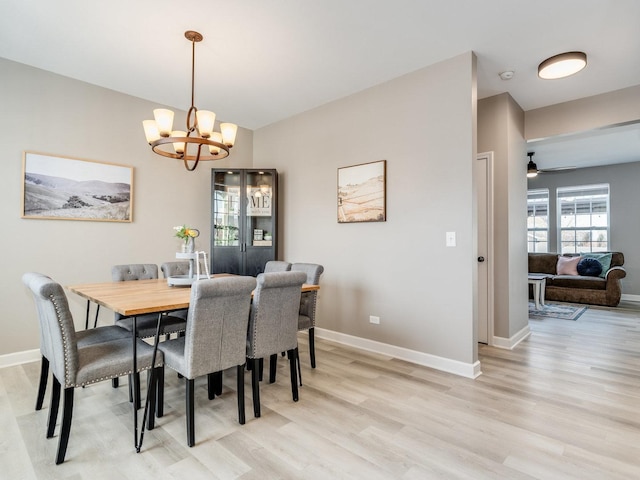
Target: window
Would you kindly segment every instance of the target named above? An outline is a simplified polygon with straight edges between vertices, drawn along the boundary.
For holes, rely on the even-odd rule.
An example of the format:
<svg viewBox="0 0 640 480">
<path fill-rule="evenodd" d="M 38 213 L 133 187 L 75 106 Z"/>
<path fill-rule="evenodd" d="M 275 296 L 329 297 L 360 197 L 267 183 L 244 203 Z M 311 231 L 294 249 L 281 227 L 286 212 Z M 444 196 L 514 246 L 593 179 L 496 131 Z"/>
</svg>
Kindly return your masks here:
<svg viewBox="0 0 640 480">
<path fill-rule="evenodd" d="M 548 252 L 549 220 L 549 189 L 528 190 L 527 203 L 528 212 L 527 217 L 528 239 L 528 252 Z"/>
<path fill-rule="evenodd" d="M 560 253 L 575 253 L 609 251 L 609 185 L 605 184 L 595 185 L 558 188 L 557 193 L 558 228 L 560 236 Z"/>
</svg>

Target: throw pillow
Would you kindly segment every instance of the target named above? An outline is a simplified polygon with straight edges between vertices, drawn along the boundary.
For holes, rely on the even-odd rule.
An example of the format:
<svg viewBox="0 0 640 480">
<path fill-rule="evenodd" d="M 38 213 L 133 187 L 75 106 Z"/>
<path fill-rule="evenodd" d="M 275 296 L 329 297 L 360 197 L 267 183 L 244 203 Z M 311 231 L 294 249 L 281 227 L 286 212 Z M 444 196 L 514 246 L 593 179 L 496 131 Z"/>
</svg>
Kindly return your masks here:
<svg viewBox="0 0 640 480">
<path fill-rule="evenodd" d="M 571 257 L 563 256 L 559 255 L 557 265 L 557 275 L 573 275 L 575 276 L 579 275 L 577 268 L 577 266 L 581 258 L 580 256 Z"/>
<path fill-rule="evenodd" d="M 577 265 L 577 270 L 580 275 L 584 276 L 588 276 L 597 277 L 601 274 L 602 270 L 602 265 L 599 261 L 594 258 L 585 257 L 580 260 Z"/>
<path fill-rule="evenodd" d="M 593 258 L 597 260 L 601 263 L 602 267 L 602 271 L 599 276 L 602 278 L 605 278 L 606 274 L 610 267 L 612 257 L 612 253 L 582 253 L 582 258 Z"/>
</svg>

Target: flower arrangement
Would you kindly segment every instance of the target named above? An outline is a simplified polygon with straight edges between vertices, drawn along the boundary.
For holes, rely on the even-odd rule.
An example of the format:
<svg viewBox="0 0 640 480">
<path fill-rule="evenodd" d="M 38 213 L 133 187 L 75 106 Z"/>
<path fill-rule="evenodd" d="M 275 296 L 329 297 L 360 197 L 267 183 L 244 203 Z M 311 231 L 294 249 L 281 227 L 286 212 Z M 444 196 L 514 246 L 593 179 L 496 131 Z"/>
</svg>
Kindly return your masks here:
<svg viewBox="0 0 640 480">
<path fill-rule="evenodd" d="M 172 228 L 176 231 L 175 236 L 184 240 L 186 245 L 189 241 L 189 240 L 198 237 L 200 233 L 197 229 L 189 227 L 183 225 L 181 226 L 176 226 Z"/>
</svg>

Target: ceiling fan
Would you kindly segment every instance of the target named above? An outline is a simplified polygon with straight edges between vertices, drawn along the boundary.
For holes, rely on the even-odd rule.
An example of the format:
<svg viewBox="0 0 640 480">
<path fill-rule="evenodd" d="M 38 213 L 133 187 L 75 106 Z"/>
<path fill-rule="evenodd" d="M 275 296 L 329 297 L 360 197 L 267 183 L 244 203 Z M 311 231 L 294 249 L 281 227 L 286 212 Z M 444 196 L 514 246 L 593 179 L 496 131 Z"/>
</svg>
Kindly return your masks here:
<svg viewBox="0 0 640 480">
<path fill-rule="evenodd" d="M 575 170 L 576 168 L 575 166 L 559 167 L 544 169 L 538 169 L 536 163 L 533 162 L 532 158 L 535 152 L 528 152 L 527 154 L 529 158 L 527 169 L 527 177 L 530 178 L 536 177 L 540 173 L 554 173 L 566 171 Z"/>
</svg>

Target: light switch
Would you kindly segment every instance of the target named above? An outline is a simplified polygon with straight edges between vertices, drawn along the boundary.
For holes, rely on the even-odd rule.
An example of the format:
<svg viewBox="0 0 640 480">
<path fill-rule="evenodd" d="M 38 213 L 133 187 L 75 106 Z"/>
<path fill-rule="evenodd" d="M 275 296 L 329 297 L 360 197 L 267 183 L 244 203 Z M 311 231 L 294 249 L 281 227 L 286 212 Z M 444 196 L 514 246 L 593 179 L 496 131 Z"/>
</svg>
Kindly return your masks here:
<svg viewBox="0 0 640 480">
<path fill-rule="evenodd" d="M 455 247 L 456 245 L 456 232 L 446 232 L 446 246 L 449 247 Z"/>
</svg>

